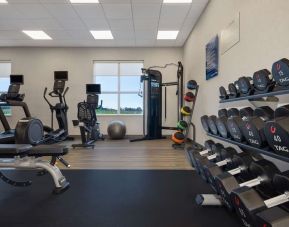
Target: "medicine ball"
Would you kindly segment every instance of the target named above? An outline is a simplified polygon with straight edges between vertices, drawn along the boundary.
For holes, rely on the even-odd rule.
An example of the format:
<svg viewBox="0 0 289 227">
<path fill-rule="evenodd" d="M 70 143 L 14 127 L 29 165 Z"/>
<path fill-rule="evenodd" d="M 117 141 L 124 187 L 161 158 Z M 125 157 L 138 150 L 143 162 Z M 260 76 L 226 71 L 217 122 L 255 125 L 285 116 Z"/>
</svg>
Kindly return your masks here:
<svg viewBox="0 0 289 227">
<path fill-rule="evenodd" d="M 191 112 L 191 111 L 190 107 L 186 106 L 185 106 L 181 108 L 181 113 L 185 116 L 189 116 Z"/>
<path fill-rule="evenodd" d="M 181 130 L 185 130 L 188 126 L 187 122 L 183 120 L 179 121 L 177 124 L 177 128 Z"/>
<path fill-rule="evenodd" d="M 191 90 L 195 90 L 197 87 L 197 82 L 194 80 L 189 80 L 187 83 L 187 89 Z"/>
<path fill-rule="evenodd" d="M 125 137 L 126 133 L 126 126 L 124 122 L 120 121 L 111 121 L 109 125 L 107 131 L 110 138 L 114 140 L 123 139 Z"/>
<path fill-rule="evenodd" d="M 176 131 L 178 132 L 173 133 L 172 138 L 171 136 L 172 141 L 178 144 L 182 144 L 185 140 L 185 135 L 180 131 Z"/>
<path fill-rule="evenodd" d="M 184 97 L 184 100 L 188 102 L 193 102 L 195 99 L 195 95 L 191 92 L 187 92 Z"/>
</svg>

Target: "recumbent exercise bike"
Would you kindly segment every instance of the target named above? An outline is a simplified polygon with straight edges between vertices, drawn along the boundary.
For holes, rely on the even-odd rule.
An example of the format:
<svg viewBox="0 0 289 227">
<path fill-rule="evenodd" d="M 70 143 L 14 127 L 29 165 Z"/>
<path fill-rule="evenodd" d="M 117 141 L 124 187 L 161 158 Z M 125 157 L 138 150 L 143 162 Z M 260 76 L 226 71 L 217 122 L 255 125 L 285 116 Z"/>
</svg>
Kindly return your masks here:
<svg viewBox="0 0 289 227">
<path fill-rule="evenodd" d="M 104 136 L 100 133 L 99 125 L 99 121 L 97 123 L 96 110 L 102 108 L 102 102 L 101 100 L 101 105 L 97 105 L 99 104 L 99 98 L 98 94 L 102 93 L 101 92 L 101 85 L 99 84 L 87 84 L 86 87 L 87 100 L 82 102 L 78 103 L 78 120 L 73 120 L 73 125 L 75 126 L 79 126 L 81 135 L 82 144 L 73 144 L 72 147 L 75 148 L 80 147 L 84 148 L 88 148 L 89 147 L 94 148 L 94 143 L 98 140 L 104 140 Z"/>
</svg>

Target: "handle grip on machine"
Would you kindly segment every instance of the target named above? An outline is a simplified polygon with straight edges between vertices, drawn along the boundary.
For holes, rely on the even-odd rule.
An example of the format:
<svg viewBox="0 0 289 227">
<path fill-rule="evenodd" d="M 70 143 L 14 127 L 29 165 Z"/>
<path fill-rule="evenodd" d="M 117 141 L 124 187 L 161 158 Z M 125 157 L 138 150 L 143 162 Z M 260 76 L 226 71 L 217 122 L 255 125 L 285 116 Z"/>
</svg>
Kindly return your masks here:
<svg viewBox="0 0 289 227">
<path fill-rule="evenodd" d="M 69 87 L 66 87 L 66 88 L 62 96 L 63 98 L 64 103 L 67 108 L 66 98 L 65 98 L 67 91 L 68 93 Z"/>
<path fill-rule="evenodd" d="M 43 96 L 45 100 L 48 104 L 50 107 L 50 109 L 52 105 L 49 101 L 46 96 L 47 92 L 47 88 L 46 86 L 44 92 Z"/>
</svg>

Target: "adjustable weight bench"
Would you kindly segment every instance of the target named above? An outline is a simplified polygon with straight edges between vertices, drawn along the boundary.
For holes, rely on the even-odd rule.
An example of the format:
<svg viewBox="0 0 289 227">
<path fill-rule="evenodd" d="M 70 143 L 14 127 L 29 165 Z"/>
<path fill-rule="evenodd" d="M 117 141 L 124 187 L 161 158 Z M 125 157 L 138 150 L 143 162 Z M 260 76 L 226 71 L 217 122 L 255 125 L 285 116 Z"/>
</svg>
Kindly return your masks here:
<svg viewBox="0 0 289 227">
<path fill-rule="evenodd" d="M 53 146 L 42 145 L 34 147 L 30 145 L 22 144 L 0 144 L 0 168 L 10 168 L 31 170 L 35 169 L 44 171 L 49 173 L 53 179 L 55 186 L 54 193 L 58 194 L 63 192 L 69 188 L 69 183 L 66 179 L 62 174 L 60 170 L 55 164 L 57 159 L 58 159 L 69 168 L 69 164 L 60 157 L 68 153 L 68 148 L 61 146 L 57 145 Z M 12 180 L 7 177 L 0 171 L 0 177 L 4 182 L 9 184 L 13 186 L 20 187 L 30 186 L 32 183 L 31 181 L 19 182 Z M 50 157 L 52 158 L 51 162 L 45 161 L 40 158 L 42 157 Z"/>
</svg>

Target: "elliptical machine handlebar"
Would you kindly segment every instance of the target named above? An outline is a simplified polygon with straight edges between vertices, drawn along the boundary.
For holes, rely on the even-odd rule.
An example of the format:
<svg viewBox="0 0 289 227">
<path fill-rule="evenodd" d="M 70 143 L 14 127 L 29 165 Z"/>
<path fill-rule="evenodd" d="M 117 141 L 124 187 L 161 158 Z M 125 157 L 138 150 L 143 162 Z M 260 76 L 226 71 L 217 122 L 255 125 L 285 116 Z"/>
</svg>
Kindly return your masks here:
<svg viewBox="0 0 289 227">
<path fill-rule="evenodd" d="M 49 101 L 46 96 L 48 88 L 47 90 L 47 87 L 45 87 L 43 96 L 45 100 L 48 104 L 51 109 L 53 107 L 51 103 Z M 50 95 L 50 94 L 49 93 L 49 95 Z"/>
<path fill-rule="evenodd" d="M 69 87 L 66 87 L 66 88 L 62 96 L 63 98 L 64 103 L 66 108 L 68 109 L 67 103 L 66 102 L 66 98 L 65 98 L 67 91 L 68 93 Z"/>
</svg>

